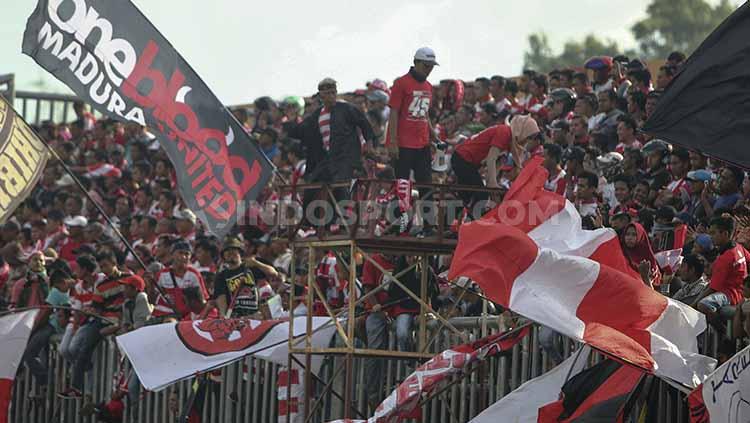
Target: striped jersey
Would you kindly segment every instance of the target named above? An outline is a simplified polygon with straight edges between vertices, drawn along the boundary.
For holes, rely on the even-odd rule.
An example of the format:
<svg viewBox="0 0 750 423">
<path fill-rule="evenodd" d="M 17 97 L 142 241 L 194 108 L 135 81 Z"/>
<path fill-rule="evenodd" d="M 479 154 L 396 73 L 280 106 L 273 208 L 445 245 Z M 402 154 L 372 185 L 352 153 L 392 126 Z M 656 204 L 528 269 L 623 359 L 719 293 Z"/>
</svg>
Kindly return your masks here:
<svg viewBox="0 0 750 423">
<path fill-rule="evenodd" d="M 172 268 L 167 268 L 160 271 L 156 277 L 156 282 L 163 292 L 168 298 L 165 298 L 160 294 L 157 299 L 153 314 L 154 318 L 176 313 L 181 317 L 189 314 L 190 310 L 185 300 L 183 293 L 183 289 L 197 287 L 204 299 L 208 299 L 208 294 L 202 277 L 198 270 L 191 266 L 188 266 L 184 274 L 180 275 L 174 272 Z M 176 311 L 170 306 L 170 302 L 175 305 Z"/>
<path fill-rule="evenodd" d="M 331 130 L 330 126 L 331 116 L 331 110 L 325 107 L 321 111 L 318 120 L 320 131 L 322 137 L 324 150 L 329 152 L 330 148 L 330 140 Z"/>
</svg>

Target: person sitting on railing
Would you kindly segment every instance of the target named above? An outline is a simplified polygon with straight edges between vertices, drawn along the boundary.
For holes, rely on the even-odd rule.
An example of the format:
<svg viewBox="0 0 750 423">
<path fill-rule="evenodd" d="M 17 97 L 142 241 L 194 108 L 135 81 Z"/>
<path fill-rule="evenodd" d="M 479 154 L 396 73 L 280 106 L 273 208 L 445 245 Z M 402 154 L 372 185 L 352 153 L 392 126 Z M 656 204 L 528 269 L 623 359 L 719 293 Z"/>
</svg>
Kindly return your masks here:
<svg viewBox="0 0 750 423">
<path fill-rule="evenodd" d="M 44 308 L 38 315 L 24 354 L 23 359 L 37 383 L 42 389 L 42 399 L 48 382 L 48 370 L 46 354 L 43 358 L 40 354 L 48 347 L 50 339 L 54 334 L 62 334 L 69 318 L 69 313 L 64 310 L 56 310 L 51 307 L 60 306 L 70 306 L 70 298 L 68 293 L 74 281 L 73 277 L 59 268 L 51 272 L 50 278 L 51 288 L 44 302 L 51 308 Z"/>
<path fill-rule="evenodd" d="M 734 339 L 742 339 L 750 337 L 750 277 L 746 277 L 743 281 L 742 300 L 737 304 L 733 318 L 732 334 Z"/>
<path fill-rule="evenodd" d="M 110 326 L 102 331 L 103 335 L 126 333 L 144 326 L 150 318 L 154 307 L 149 303 L 145 290 L 145 281 L 139 276 L 133 275 L 117 281 L 123 286 L 125 301 L 122 305 L 122 319 L 119 326 Z M 124 408 L 123 399 L 127 394 L 131 415 L 137 415 L 138 400 L 140 395 L 140 382 L 134 370 L 130 369 L 130 371 L 122 374 L 109 401 L 96 404 L 85 404 L 80 411 L 83 416 L 95 415 L 99 421 L 121 421 Z"/>
<path fill-rule="evenodd" d="M 74 310 L 70 323 L 67 324 L 60 346 L 60 351 L 67 361 L 73 362 L 75 359 L 75 347 L 72 342 L 73 338 L 80 327 L 87 321 L 89 316 L 85 313 L 93 311 L 92 304 L 95 293 L 95 282 L 104 275 L 97 273 L 97 264 L 95 258 L 89 255 L 80 255 L 76 260 L 77 268 L 76 275 L 78 279 L 71 291 L 71 305 Z"/>
<path fill-rule="evenodd" d="M 743 298 L 743 280 L 748 276 L 747 259 L 749 254 L 742 245 L 733 241 L 732 237 L 735 227 L 735 222 L 731 216 L 725 214 L 712 220 L 709 231 L 714 244 L 721 253 L 714 262 L 711 269 L 711 279 L 709 285 L 698 297 L 693 306 L 706 315 L 707 320 L 718 330 L 723 333 L 725 329 L 718 312 L 722 307 L 741 303 Z"/>
<path fill-rule="evenodd" d="M 97 254 L 96 259 L 101 272 L 94 286 L 94 295 L 92 299 L 92 307 L 97 315 L 88 317 L 85 323 L 77 330 L 70 343 L 71 354 L 74 358 L 72 369 L 71 387 L 59 394 L 60 397 L 73 399 L 81 397 L 83 391 L 85 372 L 91 369 L 93 354 L 97 346 L 102 339 L 102 330 L 113 323 L 118 324 L 121 314 L 121 308 L 124 301 L 123 288 L 119 283 L 120 279 L 131 275 L 118 269 L 117 257 L 110 249 L 104 249 Z M 109 321 L 105 321 L 96 316 L 102 316 Z"/>
</svg>

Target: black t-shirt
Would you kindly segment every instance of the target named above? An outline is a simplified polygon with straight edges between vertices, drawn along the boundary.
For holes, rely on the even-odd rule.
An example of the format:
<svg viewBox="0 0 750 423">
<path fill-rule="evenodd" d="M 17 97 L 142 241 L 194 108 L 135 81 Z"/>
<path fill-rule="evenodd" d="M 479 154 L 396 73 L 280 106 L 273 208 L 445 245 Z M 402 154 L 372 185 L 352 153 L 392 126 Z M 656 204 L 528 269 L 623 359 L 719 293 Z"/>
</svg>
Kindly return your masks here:
<svg viewBox="0 0 750 423">
<path fill-rule="evenodd" d="M 214 290 L 214 295 L 216 299 L 221 295 L 226 295 L 227 303 L 228 307 L 233 309 L 231 317 L 239 317 L 252 315 L 259 311 L 258 302 L 259 297 L 258 290 L 252 271 L 243 264 L 237 268 L 231 269 L 224 269 L 216 275 Z"/>
<path fill-rule="evenodd" d="M 650 183 L 650 189 L 654 191 L 658 191 L 667 186 L 671 180 L 671 176 L 667 169 L 663 167 L 658 167 L 660 168 L 650 170 L 645 176 L 645 179 Z"/>
</svg>

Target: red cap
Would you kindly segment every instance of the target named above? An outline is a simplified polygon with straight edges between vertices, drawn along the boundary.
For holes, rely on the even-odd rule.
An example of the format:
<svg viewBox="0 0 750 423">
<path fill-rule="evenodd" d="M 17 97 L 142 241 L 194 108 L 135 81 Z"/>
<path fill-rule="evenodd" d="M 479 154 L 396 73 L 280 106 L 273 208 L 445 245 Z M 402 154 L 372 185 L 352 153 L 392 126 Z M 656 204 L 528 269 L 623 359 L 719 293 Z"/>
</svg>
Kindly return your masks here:
<svg viewBox="0 0 750 423">
<path fill-rule="evenodd" d="M 134 287 L 137 291 L 141 292 L 145 290 L 145 281 L 139 276 L 135 275 L 131 275 L 119 280 L 118 283 L 125 285 L 129 285 Z"/>
</svg>

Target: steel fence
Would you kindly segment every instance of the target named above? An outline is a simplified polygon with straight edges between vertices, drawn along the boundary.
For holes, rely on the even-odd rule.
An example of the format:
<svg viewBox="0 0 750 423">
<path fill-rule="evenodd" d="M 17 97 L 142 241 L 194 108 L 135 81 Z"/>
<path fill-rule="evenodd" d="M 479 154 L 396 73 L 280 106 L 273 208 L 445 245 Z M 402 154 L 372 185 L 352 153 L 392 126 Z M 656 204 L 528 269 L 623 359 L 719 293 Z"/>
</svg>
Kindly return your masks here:
<svg viewBox="0 0 750 423">
<path fill-rule="evenodd" d="M 527 337 L 506 354 L 486 360 L 478 369 L 464 378 L 454 377 L 444 383 L 453 384 L 423 405 L 421 422 L 456 423 L 466 422 L 525 382 L 542 374 L 552 367 L 547 352 L 540 346 L 539 327 L 535 326 Z M 206 385 L 202 422 L 257 422 L 261 423 L 284 422 L 277 414 L 277 373 L 279 366 L 260 359 L 248 357 L 220 369 Z M 50 422 L 89 423 L 97 420 L 81 414 L 85 399 L 65 400 L 57 396 L 67 385 L 70 366 L 58 351 L 56 342 L 52 341 L 49 350 L 49 389 L 44 398 L 33 398 L 38 389 L 28 370 L 23 366 L 14 386 L 10 423 L 45 423 Z M 135 404 L 126 403 L 124 422 L 151 423 L 175 422 L 188 399 L 191 387 L 195 380 L 191 379 L 174 384 L 159 392 L 142 392 Z M 85 396 L 95 403 L 106 401 L 111 398 L 120 372 L 129 372 L 127 361 L 122 359 L 111 337 L 100 344 L 93 358 L 93 370 L 88 373 Z M 317 383 L 309 390 L 312 404 L 319 400 L 322 404 L 309 421 L 323 422 L 343 417 L 344 405 L 338 398 L 343 398 L 344 376 L 342 371 L 333 382 L 333 391 L 321 396 L 323 384 Z M 684 395 L 665 383 L 658 381 L 659 422 L 687 422 L 688 415 Z M 365 379 L 363 360 L 374 359 L 358 357 L 354 361 L 354 418 L 368 417 L 367 388 L 371 381 Z M 404 360 L 388 359 L 382 375 L 383 388 L 381 395 L 384 399 L 406 376 L 415 364 Z M 471 341 L 498 331 L 497 317 L 452 319 L 451 323 L 461 327 Z M 435 339 L 430 346 L 430 352 L 439 352 L 462 342 L 456 335 L 433 324 L 430 328 Z M 331 356 L 326 358 L 319 374 L 323 382 L 329 382 L 344 358 Z M 557 346 L 563 357 L 571 356 L 578 347 L 577 343 L 558 335 Z M 709 332 L 702 342 L 715 354 L 718 338 Z M 395 334 L 390 331 L 389 346 L 395 349 Z M 598 362 L 603 357 L 593 353 L 590 364 Z"/>
</svg>

